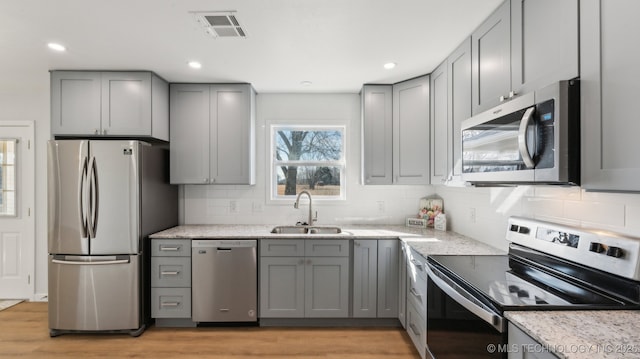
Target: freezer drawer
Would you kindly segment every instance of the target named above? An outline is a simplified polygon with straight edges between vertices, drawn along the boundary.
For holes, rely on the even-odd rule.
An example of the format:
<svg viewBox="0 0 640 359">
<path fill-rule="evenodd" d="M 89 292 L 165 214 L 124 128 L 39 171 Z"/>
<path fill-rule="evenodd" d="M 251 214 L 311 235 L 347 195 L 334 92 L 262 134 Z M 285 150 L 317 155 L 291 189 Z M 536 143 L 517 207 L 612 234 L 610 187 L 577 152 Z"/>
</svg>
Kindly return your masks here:
<svg viewBox="0 0 640 359">
<path fill-rule="evenodd" d="M 152 317 L 157 318 L 191 318 L 191 288 L 151 288 L 151 309 Z"/>
<path fill-rule="evenodd" d="M 138 330 L 142 325 L 140 310 L 140 259 L 138 255 L 98 256 L 77 256 L 49 255 L 48 262 L 49 284 L 49 327 L 53 330 L 103 331 L 122 330 Z"/>
<path fill-rule="evenodd" d="M 191 257 L 152 257 L 151 262 L 151 287 L 176 287 L 191 288 Z"/>
</svg>

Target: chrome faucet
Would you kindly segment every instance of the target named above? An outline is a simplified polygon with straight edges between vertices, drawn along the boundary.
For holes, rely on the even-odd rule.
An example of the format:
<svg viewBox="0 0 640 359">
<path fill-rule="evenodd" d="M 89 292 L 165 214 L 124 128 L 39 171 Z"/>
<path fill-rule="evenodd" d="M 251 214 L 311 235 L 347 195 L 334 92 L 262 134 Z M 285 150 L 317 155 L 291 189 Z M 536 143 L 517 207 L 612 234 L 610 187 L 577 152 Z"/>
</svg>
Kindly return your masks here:
<svg viewBox="0 0 640 359">
<path fill-rule="evenodd" d="M 294 208 L 298 209 L 299 207 L 299 202 L 301 195 L 305 194 L 308 196 L 309 200 L 309 208 L 307 225 L 312 226 L 313 222 L 317 221 L 317 215 L 316 213 L 316 218 L 313 218 L 312 203 L 312 198 L 311 194 L 307 191 L 303 189 L 297 196 L 296 200 L 294 204 Z"/>
</svg>

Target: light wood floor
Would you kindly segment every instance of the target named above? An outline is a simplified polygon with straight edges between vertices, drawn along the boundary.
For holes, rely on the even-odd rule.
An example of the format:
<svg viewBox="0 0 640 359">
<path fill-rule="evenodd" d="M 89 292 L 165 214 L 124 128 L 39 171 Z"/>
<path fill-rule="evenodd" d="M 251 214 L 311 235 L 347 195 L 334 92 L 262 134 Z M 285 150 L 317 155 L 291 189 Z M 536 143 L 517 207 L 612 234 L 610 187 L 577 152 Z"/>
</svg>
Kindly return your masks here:
<svg viewBox="0 0 640 359">
<path fill-rule="evenodd" d="M 120 358 L 124 357 L 147 358 L 238 358 L 257 357 L 262 359 L 277 358 L 302 358 L 306 359 L 325 358 L 366 359 L 418 359 L 419 357 L 408 336 L 401 328 L 184 328 L 173 329 L 152 327 L 137 339 L 125 334 L 105 335 L 64 335 L 54 338 L 49 337 L 47 318 L 47 303 L 25 302 L 0 312 L 0 358 Z"/>
</svg>

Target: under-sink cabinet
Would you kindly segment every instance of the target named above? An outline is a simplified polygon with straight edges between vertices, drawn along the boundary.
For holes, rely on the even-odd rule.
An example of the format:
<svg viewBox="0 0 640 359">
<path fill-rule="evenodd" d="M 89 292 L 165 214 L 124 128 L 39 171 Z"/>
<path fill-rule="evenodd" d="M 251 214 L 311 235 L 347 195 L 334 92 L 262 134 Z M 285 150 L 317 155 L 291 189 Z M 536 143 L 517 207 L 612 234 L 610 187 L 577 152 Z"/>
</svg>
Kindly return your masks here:
<svg viewBox="0 0 640 359">
<path fill-rule="evenodd" d="M 260 317 L 265 318 L 346 318 L 349 314 L 349 263 L 350 251 L 349 240 L 337 239 L 261 239 L 260 243 L 259 286 Z"/>
<path fill-rule="evenodd" d="M 191 321 L 191 241 L 182 239 L 151 239 L 151 316 L 156 319 L 156 326 L 178 326 L 181 319 L 189 325 Z"/>
</svg>

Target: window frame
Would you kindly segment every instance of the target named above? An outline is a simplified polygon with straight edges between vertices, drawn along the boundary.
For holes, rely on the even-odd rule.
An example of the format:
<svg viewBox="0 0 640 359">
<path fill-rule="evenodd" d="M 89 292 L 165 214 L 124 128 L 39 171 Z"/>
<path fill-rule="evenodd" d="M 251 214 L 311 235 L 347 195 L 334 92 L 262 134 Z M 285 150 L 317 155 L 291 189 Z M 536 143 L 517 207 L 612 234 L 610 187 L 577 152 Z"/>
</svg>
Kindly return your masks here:
<svg viewBox="0 0 640 359">
<path fill-rule="evenodd" d="M 268 150 L 268 165 L 269 167 L 268 191 L 267 201 L 273 204 L 289 204 L 291 200 L 295 200 L 296 195 L 277 195 L 278 185 L 277 174 L 280 166 L 293 165 L 300 167 L 307 166 L 338 167 L 340 170 L 340 196 L 327 196 L 315 195 L 313 198 L 314 203 L 325 203 L 338 202 L 343 203 L 347 198 L 346 194 L 347 190 L 346 182 L 347 176 L 347 125 L 343 123 L 326 123 L 322 124 L 299 122 L 289 122 L 275 122 L 269 124 L 269 138 L 267 142 Z M 276 138 L 277 132 L 282 130 L 301 131 L 341 131 L 341 158 L 338 160 L 318 161 L 300 160 L 277 160 L 277 143 Z"/>
</svg>

